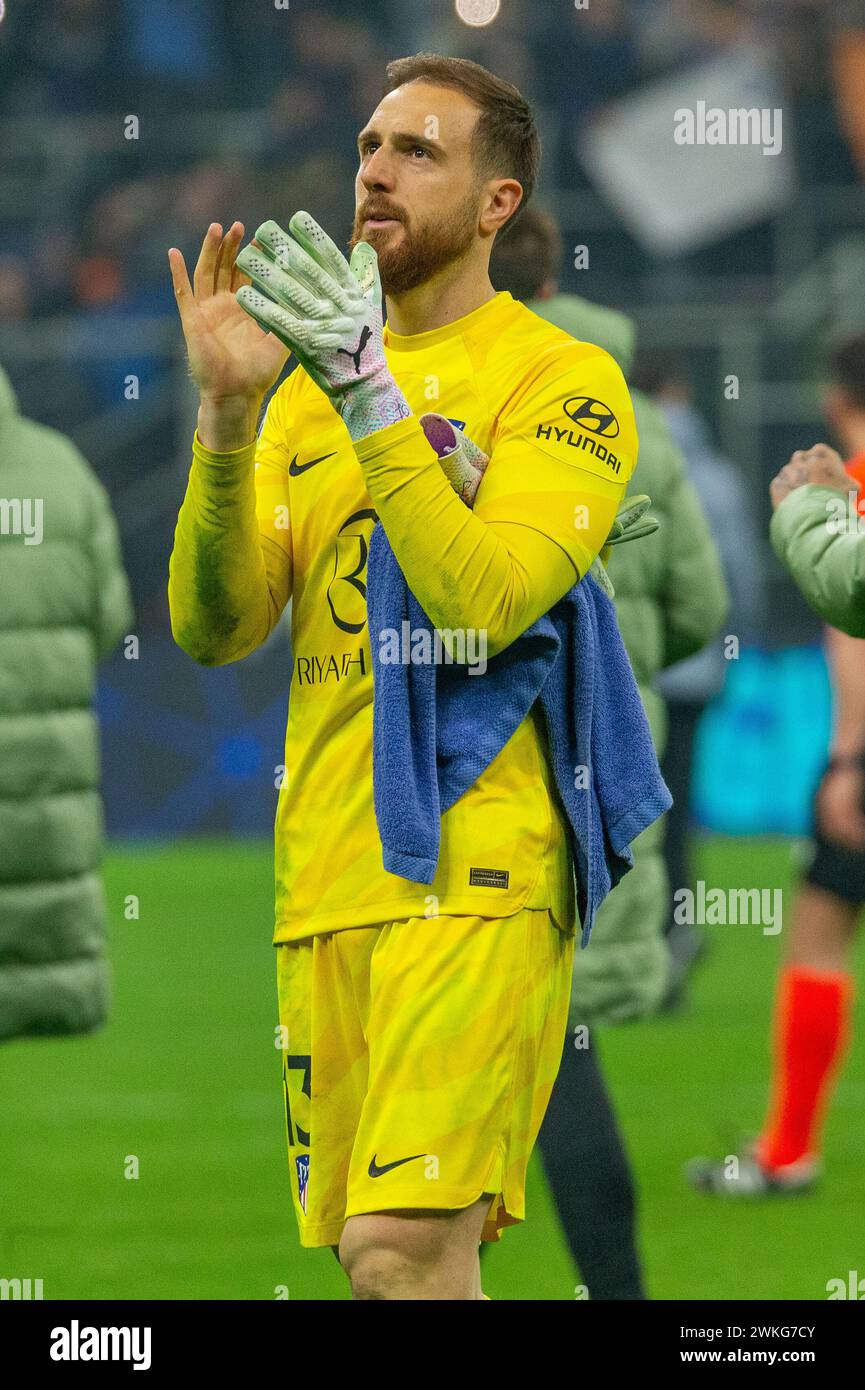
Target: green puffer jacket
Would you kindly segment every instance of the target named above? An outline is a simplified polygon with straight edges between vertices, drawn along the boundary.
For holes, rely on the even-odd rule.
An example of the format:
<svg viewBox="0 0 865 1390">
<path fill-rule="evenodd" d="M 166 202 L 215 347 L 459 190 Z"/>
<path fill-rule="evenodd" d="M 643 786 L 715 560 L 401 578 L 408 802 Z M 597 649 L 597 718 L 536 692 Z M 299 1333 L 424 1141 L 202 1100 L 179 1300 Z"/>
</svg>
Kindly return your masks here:
<svg viewBox="0 0 865 1390">
<path fill-rule="evenodd" d="M 608 568 L 615 590 L 620 629 L 638 682 L 659 756 L 663 753 L 666 737 L 666 708 L 651 682 L 661 669 L 697 651 L 718 634 L 728 609 L 728 594 L 720 560 L 697 495 L 687 479 L 685 461 L 671 438 L 661 409 L 643 394 L 632 390 L 639 440 L 638 465 L 628 487 L 629 493 L 647 493 L 652 499 L 651 513 L 662 523 L 654 535 L 613 548 Z M 667 982 L 668 956 L 664 935 L 670 911 L 669 889 L 662 851 L 664 819 L 649 827 L 634 843 L 634 867 L 613 891 L 598 914 L 588 949 L 575 952 L 570 1025 L 616 1022 L 643 1017 L 658 1006 Z M 633 355 L 634 325 L 626 316 L 571 295 L 558 295 L 548 300 L 529 302 L 529 308 L 579 339 L 600 345 L 616 359 L 627 377 Z"/>
<path fill-rule="evenodd" d="M 835 489 L 815 484 L 808 484 L 791 491 L 773 514 L 770 531 L 772 544 L 779 558 L 787 567 L 807 601 L 828 624 L 856 638 L 865 638 L 865 532 L 860 530 L 861 522 L 849 509 L 847 496 Z"/>
<path fill-rule="evenodd" d="M 0 1040 L 32 1035 L 87 1032 L 103 1023 L 107 1007 L 107 968 L 104 957 L 106 910 L 98 869 L 103 847 L 98 728 L 92 708 L 97 663 L 130 628 L 133 613 L 115 525 L 106 492 L 72 443 L 56 432 L 21 417 L 9 380 L 0 368 Z"/>
</svg>

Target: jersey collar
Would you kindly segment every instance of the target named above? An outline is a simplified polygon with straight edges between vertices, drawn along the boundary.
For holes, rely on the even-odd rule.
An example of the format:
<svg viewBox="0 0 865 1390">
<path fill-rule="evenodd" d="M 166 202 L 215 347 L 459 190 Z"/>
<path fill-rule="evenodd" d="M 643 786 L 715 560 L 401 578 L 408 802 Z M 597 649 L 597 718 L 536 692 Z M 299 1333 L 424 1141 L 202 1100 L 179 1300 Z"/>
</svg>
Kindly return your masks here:
<svg viewBox="0 0 865 1390">
<path fill-rule="evenodd" d="M 394 332 L 385 323 L 383 337 L 385 347 L 398 352 L 423 350 L 459 336 L 480 326 L 487 327 L 502 315 L 502 311 L 515 303 L 509 291 L 499 291 L 496 296 L 472 312 L 437 329 L 410 335 L 402 335 Z"/>
</svg>

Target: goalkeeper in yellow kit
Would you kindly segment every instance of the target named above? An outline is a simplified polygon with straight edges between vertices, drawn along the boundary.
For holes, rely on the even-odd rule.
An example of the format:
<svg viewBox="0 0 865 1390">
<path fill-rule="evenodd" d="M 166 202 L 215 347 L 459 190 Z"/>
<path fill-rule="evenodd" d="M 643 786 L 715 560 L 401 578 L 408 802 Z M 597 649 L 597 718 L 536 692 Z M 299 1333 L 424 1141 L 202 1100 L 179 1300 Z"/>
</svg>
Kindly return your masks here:
<svg viewBox="0 0 865 1390">
<path fill-rule="evenodd" d="M 438 872 L 430 885 L 385 872 L 372 795 L 373 682 L 366 605 L 366 555 L 372 528 L 380 519 L 409 587 L 436 628 L 484 632 L 490 657 L 504 650 L 588 571 L 609 533 L 637 457 L 633 412 L 621 372 L 605 351 L 570 338 L 491 285 L 488 268 L 493 242 L 532 194 L 540 149 L 531 111 L 516 89 L 468 61 L 421 55 L 391 63 L 384 97 L 360 136 L 351 264 L 307 213 L 264 224 L 241 254 L 242 225 L 209 227 L 191 285 L 179 250 L 168 254 L 191 367 L 201 398 L 191 471 L 171 557 L 169 595 L 174 638 L 194 659 L 211 666 L 239 660 L 261 645 L 292 598 L 293 675 L 275 838 L 277 971 L 291 1184 L 302 1244 L 334 1247 L 357 1298 L 481 1299 L 478 1244 L 524 1216 L 525 1170 L 552 1087 L 566 1026 L 576 914 L 566 821 L 550 768 L 540 712 L 533 710 L 470 790 L 442 816 Z M 490 457 L 472 511 L 451 486 L 418 420 L 428 410 L 449 418 Z M 260 407 L 291 351 L 301 364 L 273 395 L 256 438 Z"/>
</svg>

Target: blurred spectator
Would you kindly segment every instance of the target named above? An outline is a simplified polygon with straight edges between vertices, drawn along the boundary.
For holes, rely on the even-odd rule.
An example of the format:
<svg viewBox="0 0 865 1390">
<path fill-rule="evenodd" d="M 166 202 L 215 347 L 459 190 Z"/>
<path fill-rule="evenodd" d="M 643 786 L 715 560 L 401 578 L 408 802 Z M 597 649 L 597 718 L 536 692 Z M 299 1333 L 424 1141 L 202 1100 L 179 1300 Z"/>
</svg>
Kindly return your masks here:
<svg viewBox="0 0 865 1390">
<path fill-rule="evenodd" d="M 734 47 L 751 45 L 756 39 L 773 47 L 789 99 L 785 106 L 785 118 L 792 116 L 796 129 L 797 148 L 806 176 L 825 183 L 845 179 L 850 167 L 841 131 L 860 177 L 865 176 L 865 116 L 861 97 L 865 86 L 865 0 L 738 0 L 634 0 L 632 11 L 642 76 L 656 75 L 678 67 L 706 61 Z M 832 112 L 832 100 L 837 110 L 837 123 Z"/>
<path fill-rule="evenodd" d="M 686 461 L 687 473 L 705 511 L 719 553 L 731 599 L 725 630 L 741 643 L 753 642 L 760 627 L 764 578 L 763 544 L 741 472 L 714 447 L 708 426 L 694 404 L 686 370 L 678 355 L 654 352 L 635 367 L 633 381 L 662 407 L 669 430 Z M 661 768 L 675 801 L 668 815 L 665 851 L 669 880 L 673 890 L 694 886 L 691 859 L 691 790 L 694 750 L 699 723 L 709 703 L 723 691 L 728 665 L 722 643 L 717 640 L 686 660 L 669 667 L 658 676 L 656 686 L 667 702 L 670 728 Z M 698 928 L 674 924 L 672 901 L 667 932 L 673 962 L 668 1003 L 678 1002 L 683 982 L 703 946 L 703 934 Z"/>
<path fill-rule="evenodd" d="M 568 186 L 586 184 L 585 176 L 573 152 L 573 136 L 590 113 L 607 102 L 632 90 L 639 79 L 639 55 L 635 18 L 632 10 L 620 0 L 592 0 L 587 9 L 544 10 L 539 24 L 533 27 L 531 43 L 544 101 L 554 105 L 559 117 L 556 143 L 547 172 Z"/>
<path fill-rule="evenodd" d="M 166 291 L 144 285 L 129 287 L 124 268 L 116 257 L 103 255 L 83 258 L 76 264 L 73 284 L 75 299 L 79 312 L 70 328 L 71 353 L 78 355 L 98 409 L 110 410 L 123 402 L 125 387 L 130 378 L 135 377 L 136 399 L 145 399 L 160 377 L 164 354 L 135 344 L 135 330 L 142 317 L 157 309 L 167 312 L 171 302 Z"/>
<path fill-rule="evenodd" d="M 865 0 L 739 0 L 742 10 L 754 16 L 776 47 L 794 108 L 800 157 L 806 163 L 805 174 L 824 184 L 846 178 L 850 166 L 839 138 L 828 96 L 834 100 L 838 120 L 859 178 L 865 178 L 865 115 L 861 98 L 865 89 Z"/>
<path fill-rule="evenodd" d="M 323 142 L 328 143 L 327 102 L 323 91 L 317 82 L 301 77 L 282 83 L 274 93 L 262 124 L 258 157 L 264 161 L 284 161 L 290 153 L 291 159 L 301 159 L 320 150 Z"/>
<path fill-rule="evenodd" d="M 108 1005 L 108 973 L 104 957 L 107 912 L 99 871 L 104 836 L 97 731 L 92 706 L 97 665 L 129 630 L 133 617 L 114 519 L 107 495 L 77 449 L 65 437 L 21 417 L 8 379 L 0 368 L 0 491 L 8 503 L 0 538 L 0 585 L 3 595 L 3 622 L 0 634 L 0 932 L 0 1038 L 91 1032 L 105 1021 Z"/>
<path fill-rule="evenodd" d="M 83 308 L 88 309 L 100 308 L 115 302 L 122 298 L 123 282 L 121 267 L 115 259 L 105 256 L 94 256 L 80 260 L 75 267 L 73 277 L 73 289 L 77 303 Z"/>
<path fill-rule="evenodd" d="M 641 63 L 645 73 L 654 76 L 663 74 L 685 63 L 692 64 L 711 59 L 724 49 L 741 41 L 744 16 L 737 2 L 724 4 L 722 0 L 635 0 L 634 9 Z"/>
<path fill-rule="evenodd" d="M 10 64 L 5 75 L 8 83 L 5 105 L 24 114 L 46 114 L 52 111 L 69 115 L 85 114 L 114 109 L 119 99 L 117 53 L 116 6 L 107 0 L 54 0 L 48 5 L 39 4 L 9 5 L 5 22 L 20 45 L 19 61 Z"/>
<path fill-rule="evenodd" d="M 125 106 L 134 112 L 156 105 L 163 110 L 181 108 L 204 101 L 221 105 L 220 82 L 227 67 L 221 28 L 221 7 L 210 0 L 147 0 L 145 5 L 136 0 L 121 0 L 123 43 L 126 60 Z"/>
<path fill-rule="evenodd" d="M 0 320 L 26 320 L 30 315 L 32 308 L 32 294 L 27 264 L 23 257 L 12 255 L 0 255 Z"/>
<path fill-rule="evenodd" d="M 76 256 L 76 239 L 72 228 L 48 223 L 34 230 L 32 241 L 28 247 L 27 265 L 32 275 L 33 309 L 34 316 L 44 313 L 56 314 L 71 308 L 73 267 Z"/>
</svg>

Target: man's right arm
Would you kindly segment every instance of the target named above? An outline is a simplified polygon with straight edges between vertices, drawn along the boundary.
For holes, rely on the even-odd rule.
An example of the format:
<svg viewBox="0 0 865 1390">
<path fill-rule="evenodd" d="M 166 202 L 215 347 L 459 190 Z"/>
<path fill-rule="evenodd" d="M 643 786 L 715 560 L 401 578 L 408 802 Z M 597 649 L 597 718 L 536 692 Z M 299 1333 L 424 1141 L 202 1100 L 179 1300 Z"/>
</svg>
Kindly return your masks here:
<svg viewBox="0 0 865 1390">
<path fill-rule="evenodd" d="M 238 661 L 259 647 L 272 631 L 292 593 L 292 565 L 287 463 L 279 401 L 274 396 L 258 441 L 239 442 L 240 429 L 214 428 L 203 404 L 193 445 L 193 458 L 186 495 L 179 516 L 169 568 L 169 606 L 174 640 L 199 663 L 210 666 Z"/>
<path fill-rule="evenodd" d="M 199 389 L 201 403 L 187 491 L 178 520 L 169 568 L 169 603 L 173 636 L 180 646 L 203 665 L 217 665 L 241 659 L 262 644 L 274 626 L 291 595 L 292 571 L 284 426 L 279 417 L 279 392 L 272 401 L 258 441 L 255 426 L 262 400 L 278 378 L 290 354 L 278 340 L 258 327 L 236 301 L 236 289 L 250 281 L 235 266 L 244 226 L 236 221 L 224 236 L 221 224 L 213 223 L 206 233 L 191 283 L 181 251 L 172 247 L 168 254 L 174 290 L 186 342 L 191 374 Z"/>
</svg>

